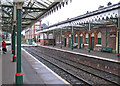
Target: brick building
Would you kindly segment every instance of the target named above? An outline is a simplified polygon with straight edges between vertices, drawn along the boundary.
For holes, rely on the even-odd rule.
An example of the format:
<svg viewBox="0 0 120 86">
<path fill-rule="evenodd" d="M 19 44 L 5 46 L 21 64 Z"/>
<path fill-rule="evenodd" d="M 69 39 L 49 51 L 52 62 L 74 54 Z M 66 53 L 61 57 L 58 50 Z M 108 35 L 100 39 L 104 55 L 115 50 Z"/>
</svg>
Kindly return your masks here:
<svg viewBox="0 0 120 86">
<path fill-rule="evenodd" d="M 35 33 L 36 31 L 41 29 L 41 21 L 36 23 L 26 30 L 25 31 L 25 38 L 29 44 L 30 43 L 33 42 L 34 38 L 38 35 Z M 40 35 L 40 34 L 39 33 L 39 35 Z"/>
<path fill-rule="evenodd" d="M 102 48 L 100 47 L 109 47 L 113 48 L 113 52 L 117 51 L 116 50 L 116 40 L 117 28 L 114 26 L 107 26 L 105 27 L 101 27 L 92 29 L 90 33 L 90 49 L 93 50 L 98 50 Z M 73 44 L 79 45 L 77 47 L 77 48 L 81 48 L 81 49 L 83 48 L 88 49 L 88 42 L 89 44 L 88 40 L 89 42 L 88 37 L 88 32 L 89 34 L 88 30 L 76 30 L 78 31 L 74 31 L 73 38 Z M 69 47 L 71 47 L 71 32 L 69 31 L 67 32 L 63 32 L 62 37 L 62 46 Z M 61 35 L 60 33 L 56 33 L 55 35 L 56 45 L 60 46 L 61 42 L 60 39 Z"/>
</svg>

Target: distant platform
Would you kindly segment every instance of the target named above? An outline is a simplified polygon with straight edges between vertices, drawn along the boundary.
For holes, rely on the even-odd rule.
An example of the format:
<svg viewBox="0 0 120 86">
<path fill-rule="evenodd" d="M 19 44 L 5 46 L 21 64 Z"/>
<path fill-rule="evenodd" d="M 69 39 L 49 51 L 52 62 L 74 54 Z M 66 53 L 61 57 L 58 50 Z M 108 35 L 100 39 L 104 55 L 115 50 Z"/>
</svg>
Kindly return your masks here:
<svg viewBox="0 0 120 86">
<path fill-rule="evenodd" d="M 70 53 L 75 54 L 81 55 L 93 58 L 104 60 L 114 62 L 120 63 L 120 58 L 119 60 L 120 57 L 116 57 L 116 54 L 114 53 L 109 53 L 103 52 L 93 51 L 92 50 L 89 54 L 87 50 L 79 49 L 76 48 L 73 50 L 70 49 L 72 48 L 64 47 L 62 49 L 58 46 L 53 46 L 55 47 L 50 46 L 36 45 L 38 44 L 35 45 L 21 45 L 24 46 L 39 46 L 43 47 L 57 50 Z"/>
</svg>

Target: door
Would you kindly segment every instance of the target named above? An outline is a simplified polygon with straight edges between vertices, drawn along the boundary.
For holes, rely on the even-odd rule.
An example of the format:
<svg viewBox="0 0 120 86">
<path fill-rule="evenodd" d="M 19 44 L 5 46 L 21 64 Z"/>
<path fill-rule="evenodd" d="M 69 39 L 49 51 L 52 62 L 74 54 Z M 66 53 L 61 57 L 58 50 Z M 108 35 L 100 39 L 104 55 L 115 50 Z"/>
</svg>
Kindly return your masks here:
<svg viewBox="0 0 120 86">
<path fill-rule="evenodd" d="M 80 50 L 82 48 L 83 42 L 83 38 L 84 37 L 80 36 Z"/>
<path fill-rule="evenodd" d="M 71 47 L 71 37 L 69 37 L 69 47 Z"/>
<path fill-rule="evenodd" d="M 66 47 L 66 38 L 64 38 L 64 47 Z"/>
<path fill-rule="evenodd" d="M 91 50 L 95 49 L 94 48 L 94 37 L 91 37 Z"/>
</svg>

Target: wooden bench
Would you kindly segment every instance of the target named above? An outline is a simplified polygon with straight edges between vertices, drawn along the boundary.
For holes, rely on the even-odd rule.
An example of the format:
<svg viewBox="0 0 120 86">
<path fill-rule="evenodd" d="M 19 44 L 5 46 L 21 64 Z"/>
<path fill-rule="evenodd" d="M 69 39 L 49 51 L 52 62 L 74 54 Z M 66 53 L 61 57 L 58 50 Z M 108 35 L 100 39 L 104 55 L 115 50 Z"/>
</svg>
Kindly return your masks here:
<svg viewBox="0 0 120 86">
<path fill-rule="evenodd" d="M 100 50 L 103 52 L 112 52 L 113 48 L 109 47 L 102 47 Z"/>
</svg>

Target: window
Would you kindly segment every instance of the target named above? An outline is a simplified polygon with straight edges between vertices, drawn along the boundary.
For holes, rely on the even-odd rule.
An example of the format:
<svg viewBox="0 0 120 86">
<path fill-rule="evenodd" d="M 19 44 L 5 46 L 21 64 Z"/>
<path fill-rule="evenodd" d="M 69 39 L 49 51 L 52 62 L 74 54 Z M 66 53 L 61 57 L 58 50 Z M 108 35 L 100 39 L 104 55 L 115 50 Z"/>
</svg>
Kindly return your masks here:
<svg viewBox="0 0 120 86">
<path fill-rule="evenodd" d="M 97 44 L 101 44 L 101 38 L 98 38 L 98 40 Z"/>
<path fill-rule="evenodd" d="M 85 43 L 88 44 L 88 34 L 87 32 L 85 39 Z"/>
<path fill-rule="evenodd" d="M 101 44 L 101 32 L 99 32 L 97 36 L 97 44 Z"/>
<path fill-rule="evenodd" d="M 76 33 L 75 38 L 75 43 L 78 43 L 78 38 Z"/>
</svg>

